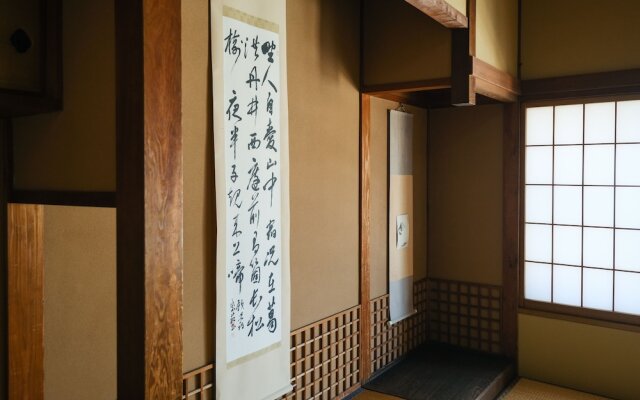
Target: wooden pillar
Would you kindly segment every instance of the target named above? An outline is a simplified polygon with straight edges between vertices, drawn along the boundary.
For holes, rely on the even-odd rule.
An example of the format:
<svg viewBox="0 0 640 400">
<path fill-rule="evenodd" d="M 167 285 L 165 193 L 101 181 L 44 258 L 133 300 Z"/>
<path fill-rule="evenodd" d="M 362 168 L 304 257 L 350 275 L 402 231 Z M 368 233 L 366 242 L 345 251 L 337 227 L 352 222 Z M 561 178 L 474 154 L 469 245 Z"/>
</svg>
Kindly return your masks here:
<svg viewBox="0 0 640 400">
<path fill-rule="evenodd" d="M 360 322 L 360 381 L 363 385 L 371 376 L 371 323 L 370 300 L 370 221 L 371 217 L 370 186 L 370 96 L 366 94 L 361 94 L 360 105 L 361 120 L 360 125 L 360 303 L 361 307 Z"/>
<path fill-rule="evenodd" d="M 503 316 L 502 333 L 502 344 L 503 350 L 507 356 L 517 358 L 517 313 L 519 294 L 519 243 L 520 195 L 520 109 L 517 103 L 503 105 L 504 118 L 503 123 L 503 299 L 502 312 Z"/>
<path fill-rule="evenodd" d="M 182 234 L 183 230 L 181 104 L 181 0 L 116 0 L 116 60 L 117 192 L 117 365 L 118 399 L 179 399 L 182 395 L 182 293 L 183 277 Z"/>
<path fill-rule="evenodd" d="M 468 28 L 452 29 L 451 76 L 451 101 L 454 106 L 476 105 L 476 98 L 473 74 L 473 57 L 475 56 L 476 44 L 476 0 L 467 0 Z"/>
<path fill-rule="evenodd" d="M 9 204 L 8 209 L 8 272 L 7 276 L 8 296 L 8 312 L 9 400 L 42 400 L 44 396 L 44 301 L 43 205 Z"/>
<path fill-rule="evenodd" d="M 8 288 L 7 283 L 7 250 L 8 232 L 7 215 L 8 197 L 10 181 L 9 176 L 10 142 L 9 138 L 10 132 L 10 120 L 0 120 L 0 398 L 8 398 L 8 316 L 7 293 Z"/>
</svg>

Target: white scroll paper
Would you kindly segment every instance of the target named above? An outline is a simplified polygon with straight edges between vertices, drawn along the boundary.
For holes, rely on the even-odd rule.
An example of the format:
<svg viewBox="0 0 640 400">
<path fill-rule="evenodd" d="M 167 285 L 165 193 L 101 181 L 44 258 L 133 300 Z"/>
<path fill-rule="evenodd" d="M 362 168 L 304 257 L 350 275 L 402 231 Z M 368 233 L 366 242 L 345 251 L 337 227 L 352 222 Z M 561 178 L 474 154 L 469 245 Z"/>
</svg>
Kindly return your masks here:
<svg viewBox="0 0 640 400">
<path fill-rule="evenodd" d="M 221 399 L 275 399 L 290 390 L 289 352 L 290 312 L 288 164 L 288 127 L 287 123 L 285 1 L 211 0 L 214 113 L 214 137 L 216 180 L 217 238 L 216 398 Z"/>
</svg>

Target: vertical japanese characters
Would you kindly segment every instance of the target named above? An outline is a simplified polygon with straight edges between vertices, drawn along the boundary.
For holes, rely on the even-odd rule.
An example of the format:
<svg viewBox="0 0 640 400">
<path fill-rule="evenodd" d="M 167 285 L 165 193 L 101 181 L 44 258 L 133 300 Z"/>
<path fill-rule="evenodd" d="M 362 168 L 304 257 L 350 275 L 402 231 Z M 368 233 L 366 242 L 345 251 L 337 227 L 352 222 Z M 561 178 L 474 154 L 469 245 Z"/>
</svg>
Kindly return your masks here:
<svg viewBox="0 0 640 400">
<path fill-rule="evenodd" d="M 223 42 L 224 104 L 217 105 L 224 108 L 226 212 L 226 240 L 227 362 L 231 361 L 260 350 L 280 341 L 283 336 L 280 328 L 281 310 L 281 237 L 280 126 L 280 58 L 278 34 L 228 17 L 223 17 Z"/>
</svg>

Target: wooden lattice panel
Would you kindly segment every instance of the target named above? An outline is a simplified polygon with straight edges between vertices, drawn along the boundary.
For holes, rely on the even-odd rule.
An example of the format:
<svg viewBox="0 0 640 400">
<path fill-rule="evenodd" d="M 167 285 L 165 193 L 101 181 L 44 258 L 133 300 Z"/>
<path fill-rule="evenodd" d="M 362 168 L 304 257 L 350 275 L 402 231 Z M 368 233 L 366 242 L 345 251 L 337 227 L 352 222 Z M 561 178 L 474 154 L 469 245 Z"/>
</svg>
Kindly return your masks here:
<svg viewBox="0 0 640 400">
<path fill-rule="evenodd" d="M 213 363 L 206 366 L 183 375 L 183 394 L 182 398 L 188 400 L 212 400 L 215 398 L 214 387 L 215 376 Z"/>
<path fill-rule="evenodd" d="M 414 304 L 418 313 L 393 325 L 389 325 L 389 295 L 387 294 L 371 300 L 371 369 L 373 373 L 383 368 L 427 340 L 427 282 L 425 278 L 414 283 Z"/>
<path fill-rule="evenodd" d="M 429 336 L 430 340 L 492 353 L 501 353 L 501 328 L 502 320 L 501 316 L 502 290 L 500 286 L 443 280 L 428 279 L 428 301 L 429 307 L 428 316 Z"/>
<path fill-rule="evenodd" d="M 355 389 L 359 382 L 359 361 L 360 347 L 359 343 L 360 321 L 360 305 L 352 308 L 292 332 L 291 337 L 292 344 L 291 355 L 292 383 L 294 390 L 283 398 L 289 400 L 308 400 L 312 399 L 325 400 L 340 398 Z"/>
</svg>

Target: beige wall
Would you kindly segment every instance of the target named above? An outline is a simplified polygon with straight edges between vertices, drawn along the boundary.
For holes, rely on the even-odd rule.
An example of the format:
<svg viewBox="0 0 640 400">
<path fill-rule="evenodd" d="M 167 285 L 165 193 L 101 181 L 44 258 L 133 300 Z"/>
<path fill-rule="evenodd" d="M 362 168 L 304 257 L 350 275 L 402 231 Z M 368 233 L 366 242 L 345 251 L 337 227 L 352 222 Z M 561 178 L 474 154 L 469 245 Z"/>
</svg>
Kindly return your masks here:
<svg viewBox="0 0 640 400">
<path fill-rule="evenodd" d="M 364 18 L 363 71 L 365 84 L 376 84 L 402 82 L 451 77 L 451 34 L 449 30 L 404 1 L 388 0 L 366 0 L 364 4 Z"/>
<path fill-rule="evenodd" d="M 44 210 L 44 250 L 45 254 L 44 281 L 45 396 L 46 400 L 84 400 L 89 396 L 93 399 L 113 400 L 116 396 L 116 288 L 115 271 L 116 267 L 115 252 L 116 243 L 115 224 L 115 210 L 98 208 L 46 206 Z"/>
<path fill-rule="evenodd" d="M 370 248 L 371 298 L 375 298 L 388 292 L 388 266 L 387 262 L 388 230 L 388 191 L 387 187 L 388 167 L 388 155 L 387 110 L 397 108 L 399 103 L 371 97 L 371 131 L 370 154 L 371 194 L 371 244 Z M 413 152 L 413 168 L 414 186 L 413 190 L 414 218 L 413 225 L 411 229 L 414 236 L 414 280 L 425 278 L 427 274 L 427 231 L 426 208 L 427 184 L 427 110 L 422 108 L 405 106 L 406 110 L 414 115 Z"/>
<path fill-rule="evenodd" d="M 190 371 L 214 361 L 215 347 L 215 204 L 213 170 L 211 99 L 209 59 L 209 36 L 208 27 L 209 15 L 208 0 L 183 0 L 182 5 L 182 84 L 183 102 L 182 107 L 184 193 L 184 239 L 183 338 L 184 349 L 183 358 L 183 371 Z"/>
<path fill-rule="evenodd" d="M 519 314 L 519 373 L 526 377 L 622 400 L 631 400 L 640 398 L 640 384 L 637 379 L 640 369 L 640 330 L 633 332 L 535 316 Z"/>
<path fill-rule="evenodd" d="M 465 0 L 447 0 L 446 2 L 448 3 L 459 11 L 466 15 L 467 11 L 467 1 Z"/>
<path fill-rule="evenodd" d="M 14 136 L 15 184 L 18 189 L 83 190 L 107 191 L 115 189 L 115 55 L 114 10 L 113 1 L 103 0 L 63 0 L 63 37 L 64 111 L 14 119 Z"/>
<path fill-rule="evenodd" d="M 358 276 L 359 144 L 359 0 L 288 0 L 287 5 L 290 162 L 291 224 L 292 330 L 355 305 L 359 302 L 358 289 Z"/>
<path fill-rule="evenodd" d="M 518 0 L 479 0 L 476 4 L 476 56 L 480 59 L 501 70 L 507 72 L 513 76 L 517 76 L 518 62 Z"/>
<path fill-rule="evenodd" d="M 430 111 L 428 157 L 429 189 L 428 193 L 429 205 L 428 223 L 429 239 L 428 255 L 429 277 L 500 285 L 502 281 L 502 105 L 488 105 L 463 108 L 438 109 Z"/>
<path fill-rule="evenodd" d="M 620 0 L 605 2 L 594 0 L 522 0 L 522 34 L 521 38 L 522 74 L 523 79 L 530 79 L 636 68 L 640 68 L 640 30 L 637 25 L 640 18 L 640 3 L 636 0 Z"/>
</svg>

